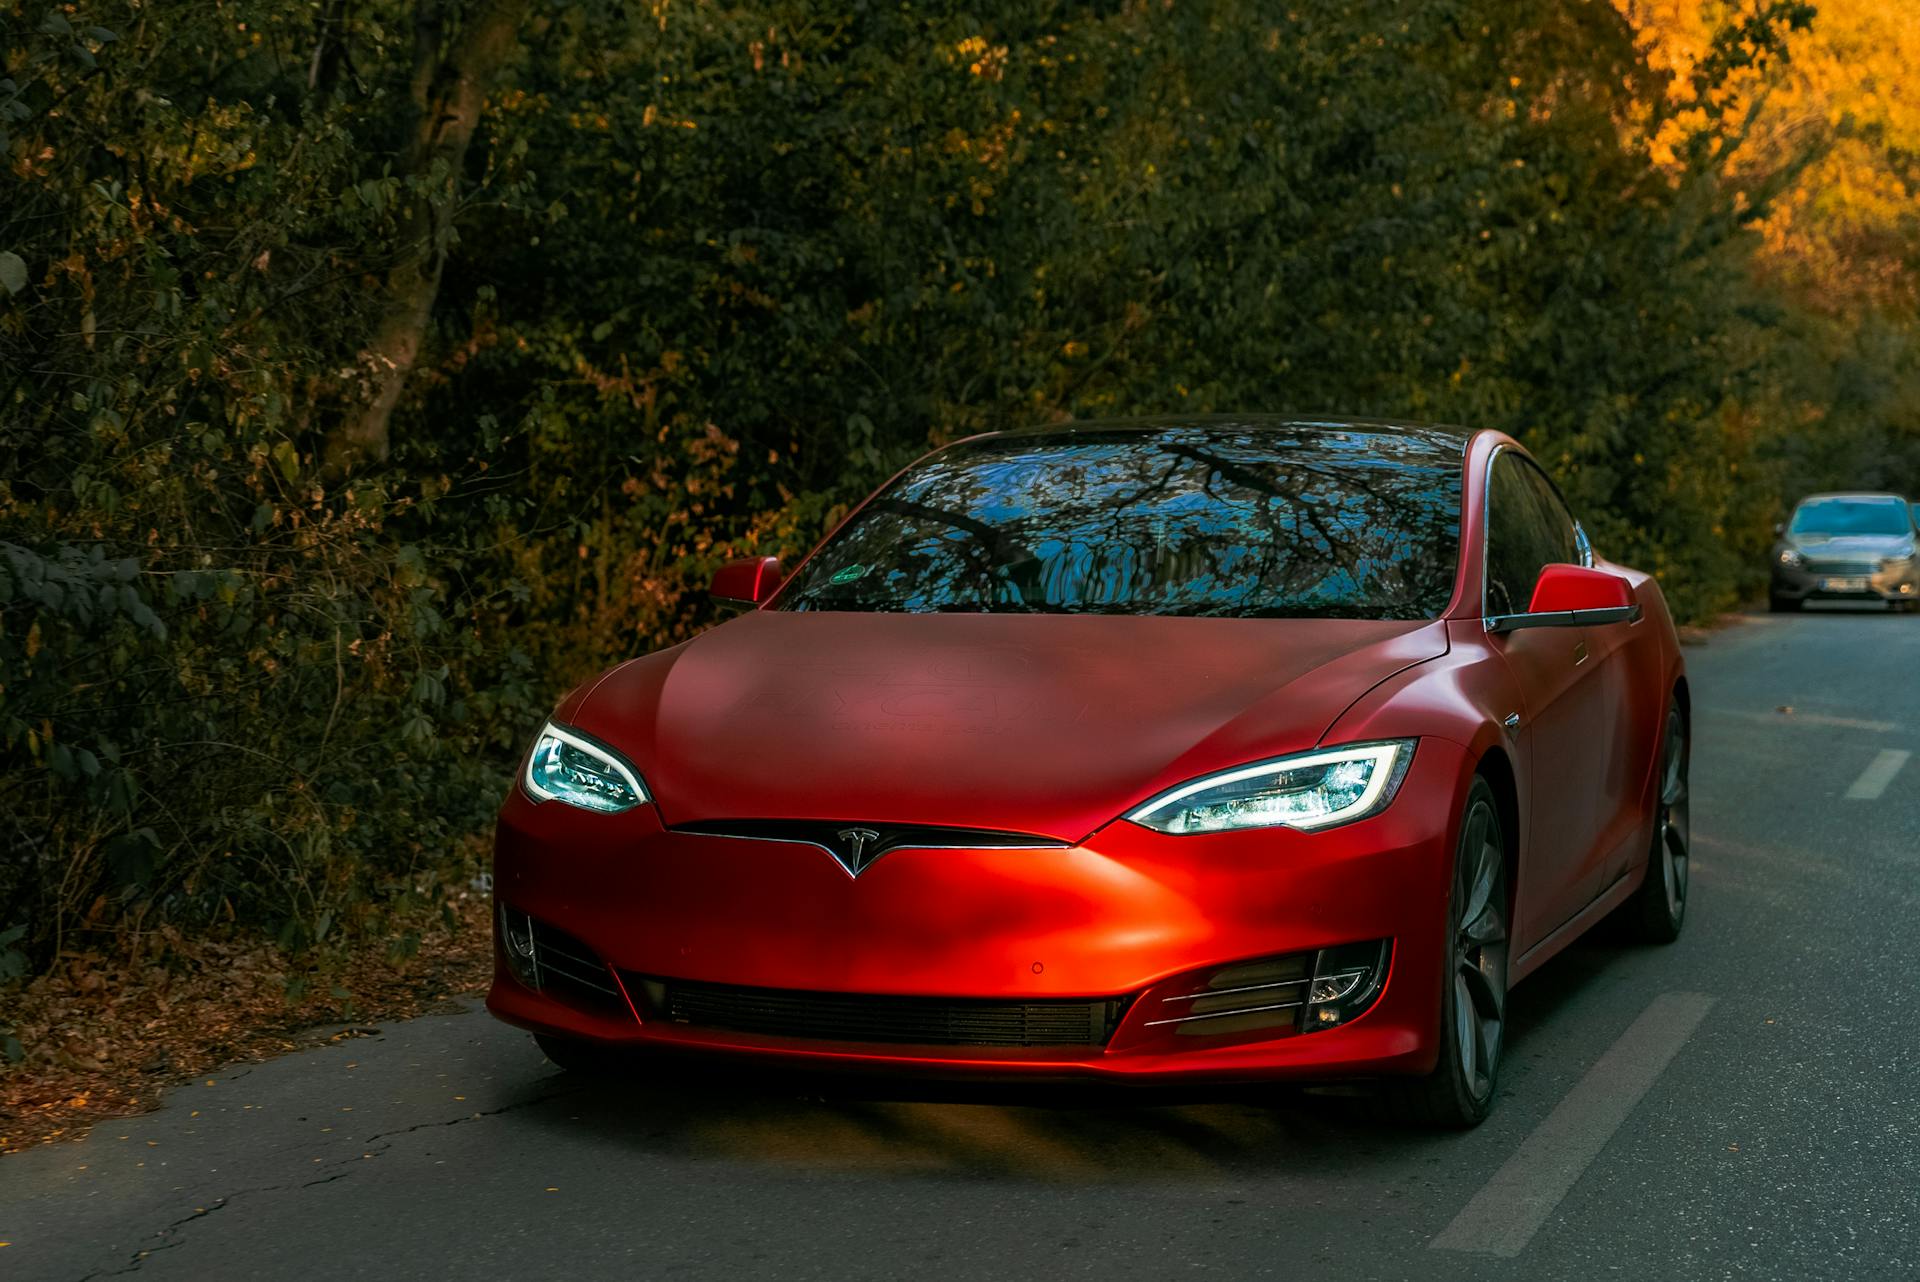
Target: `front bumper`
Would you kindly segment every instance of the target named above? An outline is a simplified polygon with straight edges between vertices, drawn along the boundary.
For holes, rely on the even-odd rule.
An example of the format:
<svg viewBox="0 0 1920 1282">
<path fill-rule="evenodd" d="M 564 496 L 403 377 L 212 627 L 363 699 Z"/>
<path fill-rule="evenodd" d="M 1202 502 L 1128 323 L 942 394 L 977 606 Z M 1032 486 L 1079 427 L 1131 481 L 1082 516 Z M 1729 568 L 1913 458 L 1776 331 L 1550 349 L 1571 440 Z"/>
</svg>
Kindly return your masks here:
<svg viewBox="0 0 1920 1282">
<path fill-rule="evenodd" d="M 1772 570 L 1770 592 L 1775 599 L 1802 601 L 1816 599 L 1878 601 L 1893 603 L 1920 601 L 1920 558 L 1886 568 L 1877 562 L 1874 566 L 1787 566 L 1775 561 Z"/>
<path fill-rule="evenodd" d="M 944 1076 L 1222 1081 L 1419 1074 L 1434 1064 L 1456 812 L 1471 763 L 1459 745 L 1424 739 L 1394 803 L 1369 820 L 1314 834 L 1281 829 L 1175 837 L 1117 820 L 1076 846 L 1046 849 L 893 850 L 853 879 L 822 849 L 795 843 L 697 835 L 664 829 L 651 805 L 609 817 L 513 795 L 501 812 L 496 840 L 494 890 L 502 905 L 571 936 L 613 982 L 604 989 L 536 991 L 518 979 L 499 945 L 488 1007 L 501 1019 L 539 1032 L 623 1044 L 751 1057 L 802 1067 L 907 1071 Z M 781 992 L 1046 1004 L 1070 999 L 1111 1005 L 1113 1025 L 1089 1045 L 923 1045 L 771 1035 L 672 1019 L 647 994 L 675 981 Z M 1317 1032 L 1223 1020 L 1221 1032 L 1180 1032 L 1159 1018 L 1211 972 L 1240 963 L 1354 947 L 1369 941 L 1387 941 L 1377 992 L 1349 1022 Z"/>
</svg>

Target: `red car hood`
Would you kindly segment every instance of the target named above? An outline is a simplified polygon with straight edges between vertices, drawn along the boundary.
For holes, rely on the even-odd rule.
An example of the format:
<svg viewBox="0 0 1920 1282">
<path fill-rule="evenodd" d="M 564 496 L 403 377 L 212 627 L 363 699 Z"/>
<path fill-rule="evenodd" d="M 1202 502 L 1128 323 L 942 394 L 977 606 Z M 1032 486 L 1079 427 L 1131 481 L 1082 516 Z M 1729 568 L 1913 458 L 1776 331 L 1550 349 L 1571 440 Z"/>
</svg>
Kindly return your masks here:
<svg viewBox="0 0 1920 1282">
<path fill-rule="evenodd" d="M 741 616 L 683 645 L 618 667 L 562 716 L 624 752 L 651 789 L 667 825 L 727 819 L 780 819 L 991 828 L 1077 841 L 1166 787 L 1216 769 L 1313 746 L 1354 699 L 1395 672 L 1446 653 L 1445 625 L 1399 622 L 1047 615 L 871 614 L 761 611 Z"/>
</svg>

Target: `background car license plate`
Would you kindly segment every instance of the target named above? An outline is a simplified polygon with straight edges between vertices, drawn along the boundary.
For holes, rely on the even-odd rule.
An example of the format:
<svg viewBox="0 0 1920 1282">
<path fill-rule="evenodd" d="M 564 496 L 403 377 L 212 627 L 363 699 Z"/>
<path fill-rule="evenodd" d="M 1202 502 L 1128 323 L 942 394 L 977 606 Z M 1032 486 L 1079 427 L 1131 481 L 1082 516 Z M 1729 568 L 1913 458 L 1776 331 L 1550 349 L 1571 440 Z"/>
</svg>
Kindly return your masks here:
<svg viewBox="0 0 1920 1282">
<path fill-rule="evenodd" d="M 1868 580 L 1863 576 L 1849 576 L 1847 577 L 1832 577 L 1820 579 L 1820 587 L 1822 591 L 1857 592 L 1866 590 Z"/>
</svg>

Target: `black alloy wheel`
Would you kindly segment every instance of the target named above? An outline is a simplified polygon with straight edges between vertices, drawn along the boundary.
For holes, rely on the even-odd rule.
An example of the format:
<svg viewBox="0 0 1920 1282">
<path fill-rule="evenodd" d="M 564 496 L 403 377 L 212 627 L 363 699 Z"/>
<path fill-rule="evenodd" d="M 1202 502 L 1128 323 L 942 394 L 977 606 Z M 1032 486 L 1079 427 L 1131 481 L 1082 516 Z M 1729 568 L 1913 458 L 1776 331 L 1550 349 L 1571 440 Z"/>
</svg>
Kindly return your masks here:
<svg viewBox="0 0 1920 1282">
<path fill-rule="evenodd" d="M 1448 912 L 1448 966 L 1441 992 L 1439 1060 L 1430 1075 L 1387 1090 L 1382 1099 L 1388 1113 L 1398 1120 L 1425 1126 L 1460 1128 L 1475 1126 L 1486 1117 L 1495 1095 L 1504 1040 L 1510 933 L 1510 904 L 1506 857 L 1507 840 L 1489 784 L 1476 776 L 1468 795 L 1457 846 Z"/>
<path fill-rule="evenodd" d="M 1667 712 L 1661 750 L 1658 801 L 1645 881 L 1623 907 L 1623 916 L 1634 936 L 1647 943 L 1671 943 L 1679 937 L 1685 920 L 1689 889 L 1690 857 L 1690 808 L 1689 785 L 1690 746 L 1686 722 L 1677 699 L 1672 699 Z"/>
</svg>

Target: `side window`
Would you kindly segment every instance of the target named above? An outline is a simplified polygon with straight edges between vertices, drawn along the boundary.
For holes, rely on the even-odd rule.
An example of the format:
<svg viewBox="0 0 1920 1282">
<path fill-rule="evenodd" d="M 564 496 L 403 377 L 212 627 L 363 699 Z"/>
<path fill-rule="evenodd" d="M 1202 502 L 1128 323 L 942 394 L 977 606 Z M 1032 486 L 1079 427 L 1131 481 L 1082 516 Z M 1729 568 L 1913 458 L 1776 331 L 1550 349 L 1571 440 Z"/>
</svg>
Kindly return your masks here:
<svg viewBox="0 0 1920 1282">
<path fill-rule="evenodd" d="M 1521 465 L 1513 454 L 1502 451 L 1493 461 L 1489 481 L 1486 560 L 1485 611 L 1491 616 L 1519 613 L 1526 607 L 1538 572 L 1532 495 L 1521 473 Z"/>
<path fill-rule="evenodd" d="M 1582 558 L 1574 520 L 1554 487 L 1537 467 L 1522 462 L 1519 470 L 1534 492 L 1543 524 L 1543 534 L 1546 540 L 1545 549 L 1551 553 L 1543 564 L 1552 563 L 1581 564 Z"/>
<path fill-rule="evenodd" d="M 1491 615 L 1522 613 L 1526 610 L 1543 565 L 1559 562 L 1579 564 L 1581 557 L 1572 518 L 1544 475 L 1519 455 L 1507 450 L 1495 456 L 1490 480 L 1486 564 L 1486 612 Z"/>
</svg>

